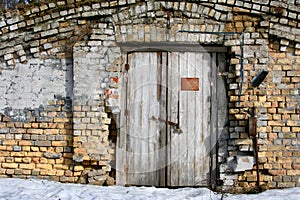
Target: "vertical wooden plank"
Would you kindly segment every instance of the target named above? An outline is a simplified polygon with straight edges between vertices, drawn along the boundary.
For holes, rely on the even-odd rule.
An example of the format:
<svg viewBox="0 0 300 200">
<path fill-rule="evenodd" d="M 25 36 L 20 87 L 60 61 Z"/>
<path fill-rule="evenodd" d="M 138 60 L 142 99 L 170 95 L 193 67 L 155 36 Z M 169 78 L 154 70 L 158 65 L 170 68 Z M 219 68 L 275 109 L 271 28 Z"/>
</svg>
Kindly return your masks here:
<svg viewBox="0 0 300 200">
<path fill-rule="evenodd" d="M 203 110 L 204 104 L 203 100 L 204 100 L 203 96 L 204 90 L 204 79 L 203 74 L 205 70 L 204 71 L 203 62 L 203 54 L 197 52 L 195 62 L 197 65 L 196 74 L 198 78 L 199 76 L 199 91 L 196 95 L 196 106 L 197 110 L 195 113 L 195 141 L 194 150 L 195 154 L 194 163 L 194 186 L 198 186 L 202 185 L 200 184 L 202 180 L 201 175 L 202 174 L 201 167 L 203 165 L 202 160 L 202 150 L 203 146 L 202 139 L 203 129 L 203 124 L 206 123 L 203 119 Z"/>
<path fill-rule="evenodd" d="M 188 132 L 188 126 L 187 122 L 190 120 L 188 114 L 188 92 L 190 91 L 180 91 L 179 94 L 179 105 L 180 119 L 179 117 L 180 128 L 182 131 L 182 133 L 178 135 L 180 143 L 179 144 L 180 159 L 179 160 L 179 184 L 180 186 L 187 185 L 188 174 L 187 159 L 187 154 L 188 146 L 187 148 L 188 140 L 187 136 Z M 183 77 L 188 77 L 188 53 L 184 53 L 184 54 L 180 56 L 179 63 L 180 76 Z"/>
<path fill-rule="evenodd" d="M 138 172 L 136 175 L 136 180 L 138 180 L 138 185 L 148 185 L 150 181 L 148 175 L 148 169 L 151 164 L 151 158 L 149 158 L 150 154 L 148 153 L 149 147 L 149 138 L 150 132 L 148 128 L 149 112 L 149 104 L 151 103 L 149 100 L 149 89 L 152 87 L 149 83 L 149 76 L 150 54 L 145 52 L 144 53 L 140 53 L 138 70 L 137 74 L 139 74 L 136 91 L 141 94 L 139 101 L 139 125 L 135 131 L 137 131 L 138 142 L 137 146 L 139 147 L 136 153 L 137 158 L 136 163 L 136 172 Z"/>
<path fill-rule="evenodd" d="M 170 53 L 168 57 L 169 57 L 168 73 L 168 84 L 167 88 L 168 92 L 168 120 L 175 123 L 179 123 L 178 116 L 180 115 L 178 105 L 180 88 L 179 87 L 180 83 L 179 64 L 179 53 Z M 180 154 L 178 146 L 179 146 L 179 133 L 176 131 L 174 126 L 168 125 L 168 139 L 167 143 L 168 151 L 168 178 L 167 182 L 168 186 L 179 186 L 179 156 Z"/>
<path fill-rule="evenodd" d="M 132 122 L 138 122 L 137 119 L 137 109 L 134 109 L 135 102 L 133 102 L 133 100 L 137 100 L 136 96 L 137 94 L 134 89 L 135 87 L 136 89 L 136 81 L 135 76 L 137 61 L 136 57 L 136 53 L 134 53 L 129 55 L 129 65 L 130 65 L 128 81 L 128 92 L 127 96 L 128 100 L 127 99 L 128 105 L 128 112 L 127 121 L 128 125 L 127 138 L 127 164 L 126 162 L 127 168 L 127 184 L 129 185 L 136 184 L 134 181 L 135 162 L 134 151 L 136 141 L 134 136 L 135 134 L 134 130 L 136 129 L 134 127 L 136 124 Z"/>
<path fill-rule="evenodd" d="M 147 120 L 149 124 L 148 129 L 148 136 L 148 150 L 144 153 L 148 154 L 148 161 L 147 159 L 148 165 L 147 171 L 148 177 L 148 185 L 154 185 L 159 186 L 159 179 L 158 175 L 159 175 L 158 169 L 159 159 L 159 127 L 160 123 L 156 120 L 153 120 L 153 117 L 156 117 L 160 115 L 158 96 L 159 95 L 157 85 L 159 78 L 157 75 L 159 70 L 158 61 L 158 55 L 155 53 L 151 53 L 149 59 L 148 70 L 143 73 L 148 74 L 149 78 L 147 83 L 148 99 L 149 103 L 148 104 L 148 111 L 144 115 L 148 115 Z"/>
<path fill-rule="evenodd" d="M 211 106 L 210 102 L 211 96 L 211 81 L 210 77 L 211 73 L 211 59 L 209 54 L 207 53 L 203 53 L 203 100 L 202 98 L 203 104 L 203 112 L 202 119 L 204 123 L 203 124 L 201 138 L 201 146 L 205 147 L 206 148 L 202 148 L 201 159 L 201 176 L 200 185 L 206 186 L 208 185 L 209 173 L 209 163 L 210 157 L 209 159 L 210 143 L 210 118 Z"/>
<path fill-rule="evenodd" d="M 153 116 L 159 116 L 159 104 L 157 100 L 157 57 L 156 53 L 134 53 L 130 55 L 130 66 L 128 82 L 128 98 L 127 100 L 129 107 L 127 120 L 128 124 L 128 137 L 126 156 L 128 169 L 127 184 L 132 185 L 158 185 L 158 178 L 157 165 L 159 157 L 157 148 L 159 144 L 158 131 L 159 124 L 157 120 L 152 119 Z"/>
<path fill-rule="evenodd" d="M 142 105 L 142 96 L 143 94 L 140 88 L 143 83 L 140 82 L 140 80 L 144 80 L 142 76 L 141 71 L 143 63 L 140 61 L 144 60 L 143 54 L 137 53 L 133 53 L 130 60 L 130 68 L 129 72 L 130 76 L 129 83 L 130 88 L 129 93 L 129 103 L 130 107 L 128 119 L 129 121 L 129 129 L 128 133 L 129 141 L 129 147 L 128 151 L 129 161 L 128 167 L 129 185 L 140 185 L 143 178 L 141 174 L 143 170 L 140 165 L 141 161 L 142 161 L 141 154 L 142 151 L 141 140 L 140 140 L 142 136 L 139 134 L 143 134 L 143 130 L 139 129 L 141 128 L 143 119 L 142 118 L 143 114 Z"/>
<path fill-rule="evenodd" d="M 126 99 L 127 83 L 127 75 L 128 77 L 127 71 L 123 69 L 122 71 L 122 75 L 120 79 L 121 101 L 121 105 L 120 106 L 121 108 L 119 125 L 120 126 L 116 127 L 121 129 L 118 131 L 117 139 L 116 158 L 116 184 L 119 185 L 125 185 L 126 183 L 125 165 L 126 161 L 125 159 L 126 157 L 126 131 L 127 125 L 126 123 L 127 121 L 125 113 L 126 107 L 126 103 L 127 97 Z M 126 63 L 122 63 L 123 68 L 124 67 L 127 62 L 127 55 L 123 55 L 123 59 L 122 60 L 126 62 Z"/>
<path fill-rule="evenodd" d="M 158 54 L 159 58 L 158 59 L 158 64 L 159 68 L 158 72 L 160 79 L 158 82 L 160 91 L 159 97 L 160 97 L 159 101 L 160 105 L 159 115 L 162 120 L 167 120 L 167 82 L 168 76 L 167 78 L 168 68 L 167 70 L 168 64 L 168 53 L 166 52 L 161 52 L 159 53 Z M 159 163 L 158 167 L 159 177 L 159 186 L 166 186 L 166 177 L 167 155 L 167 151 L 166 147 L 167 139 L 167 124 L 163 122 L 160 122 L 159 130 L 158 131 L 160 136 L 159 137 Z"/>
<path fill-rule="evenodd" d="M 217 106 L 212 106 L 211 109 L 211 124 L 210 143 L 210 147 L 211 151 L 210 152 L 210 159 L 211 157 L 210 164 L 210 187 L 215 189 L 216 185 L 216 159 L 216 155 L 217 131 L 218 113 Z M 216 57 L 216 53 L 211 53 L 211 101 L 211 105 L 217 105 L 217 77 L 216 79 L 217 74 Z"/>
<path fill-rule="evenodd" d="M 188 93 L 187 91 L 188 98 L 186 103 L 187 117 L 188 115 L 187 122 L 187 128 L 188 130 L 186 135 L 187 143 L 187 162 L 188 176 L 187 185 L 190 186 L 194 186 L 194 165 L 195 153 L 194 149 L 195 145 L 195 139 L 196 131 L 195 126 L 198 122 L 198 120 L 196 117 L 196 113 L 199 112 L 196 102 L 198 100 L 196 95 L 200 92 L 198 91 L 189 91 Z M 192 78 L 199 78 L 197 75 L 197 66 L 196 59 L 197 55 L 195 52 L 192 52 L 188 53 L 188 76 Z"/>
</svg>

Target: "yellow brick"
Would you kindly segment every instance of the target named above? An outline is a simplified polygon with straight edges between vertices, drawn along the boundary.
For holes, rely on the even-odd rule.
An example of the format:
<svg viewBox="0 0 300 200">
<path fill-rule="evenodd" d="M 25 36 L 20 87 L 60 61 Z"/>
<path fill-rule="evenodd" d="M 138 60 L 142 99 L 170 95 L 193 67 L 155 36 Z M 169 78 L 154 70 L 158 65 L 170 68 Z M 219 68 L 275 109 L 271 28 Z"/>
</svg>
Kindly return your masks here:
<svg viewBox="0 0 300 200">
<path fill-rule="evenodd" d="M 265 102 L 267 98 L 265 97 L 267 96 L 258 96 L 258 100 L 261 102 Z"/>
<path fill-rule="evenodd" d="M 68 166 L 60 164 L 54 164 L 53 167 L 55 169 L 68 170 Z"/>
<path fill-rule="evenodd" d="M 277 109 L 275 108 L 269 108 L 267 109 L 268 113 L 273 114 L 273 113 L 277 113 Z"/>
<path fill-rule="evenodd" d="M 69 118 L 54 118 L 54 122 L 57 123 L 66 123 L 71 121 L 71 119 Z"/>
<path fill-rule="evenodd" d="M 26 156 L 31 157 L 41 157 L 42 155 L 42 153 L 40 152 L 28 152 L 28 155 Z"/>
<path fill-rule="evenodd" d="M 74 171 L 83 171 L 84 169 L 84 167 L 82 166 L 75 166 L 74 169 Z"/>
<path fill-rule="evenodd" d="M 2 168 L 5 168 L 14 169 L 18 168 L 18 164 L 14 163 L 2 163 Z"/>
<path fill-rule="evenodd" d="M 285 146 L 279 145 L 277 146 L 268 146 L 268 150 L 273 151 L 281 151 L 285 150 Z"/>
<path fill-rule="evenodd" d="M 31 170 L 24 170 L 26 169 L 22 170 L 22 174 L 25 175 L 31 175 Z"/>
<path fill-rule="evenodd" d="M 64 170 L 56 170 L 56 176 L 63 176 L 64 174 Z"/>
<path fill-rule="evenodd" d="M 288 120 L 287 123 L 288 126 L 300 126 L 300 121 L 296 121 Z"/>
<path fill-rule="evenodd" d="M 258 157 L 266 157 L 266 152 L 258 152 Z"/>
<path fill-rule="evenodd" d="M 293 60 L 288 58 L 281 58 L 277 60 L 277 63 L 280 64 L 292 64 L 293 62 Z"/>
<path fill-rule="evenodd" d="M 271 102 L 261 102 L 259 105 L 262 107 L 268 108 L 273 107 L 275 106 L 272 106 Z"/>
<path fill-rule="evenodd" d="M 56 174 L 56 170 L 54 169 L 50 170 L 48 170 L 48 175 L 53 176 L 57 175 Z"/>
<path fill-rule="evenodd" d="M 256 181 L 257 180 L 257 176 L 255 175 L 250 175 L 246 177 L 247 179 L 247 181 Z"/>
<path fill-rule="evenodd" d="M 30 151 L 30 146 L 22 146 L 22 151 L 28 151 L 26 152 Z"/>
<path fill-rule="evenodd" d="M 25 169 L 35 169 L 35 164 L 20 164 L 20 167 L 18 168 Z"/>
<path fill-rule="evenodd" d="M 6 127 L 6 123 L 0 122 L 0 128 L 5 128 Z"/>
<path fill-rule="evenodd" d="M 300 175 L 300 170 L 287 170 L 287 175 L 293 176 Z"/>
<path fill-rule="evenodd" d="M 300 127 L 292 127 L 292 132 L 296 132 L 294 133 L 300 132 Z"/>
<path fill-rule="evenodd" d="M 82 172 L 74 172 L 74 176 L 77 177 L 81 176 Z"/>
<path fill-rule="evenodd" d="M 38 169 L 44 169 L 48 170 L 52 169 L 52 165 L 50 164 L 37 164 L 36 167 Z"/>
<path fill-rule="evenodd" d="M 22 161 L 24 163 L 30 163 L 32 160 L 32 158 L 23 158 Z"/>
<path fill-rule="evenodd" d="M 47 162 L 49 164 L 55 164 L 55 159 L 48 159 Z"/>
<path fill-rule="evenodd" d="M 268 121 L 268 125 L 271 126 L 285 126 L 285 122 L 283 121 Z"/>
<path fill-rule="evenodd" d="M 0 156 L 3 157 L 7 157 L 11 154 L 8 152 L 4 151 L 0 151 Z"/>
<path fill-rule="evenodd" d="M 24 128 L 31 128 L 31 123 L 24 123 Z"/>
<path fill-rule="evenodd" d="M 44 152 L 45 152 L 49 149 L 46 147 L 39 147 L 39 151 Z"/>
<path fill-rule="evenodd" d="M 31 127 L 35 129 L 39 128 L 39 123 L 33 123 L 32 122 Z"/>
<path fill-rule="evenodd" d="M 27 152 L 11 152 L 11 156 L 16 157 L 22 157 L 27 156 Z"/>
<path fill-rule="evenodd" d="M 4 142 L 3 140 L 3 145 L 12 146 L 13 146 L 17 145 L 17 141 L 13 140 L 5 140 Z"/>
<path fill-rule="evenodd" d="M 13 146 L 7 146 L 7 149 L 5 150 L 12 152 L 13 150 Z"/>
<path fill-rule="evenodd" d="M 6 172 L 6 174 L 13 175 L 15 170 L 13 169 L 7 169 Z"/>
<path fill-rule="evenodd" d="M 295 121 L 300 120 L 300 115 L 298 114 L 292 114 L 291 116 L 291 120 Z M 295 105 L 295 107 L 296 107 L 296 106 Z"/>
<path fill-rule="evenodd" d="M 291 163 L 292 162 L 292 158 L 290 158 L 278 157 L 277 160 L 278 163 Z"/>
<path fill-rule="evenodd" d="M 272 169 L 272 164 L 269 164 L 267 163 L 263 165 L 264 169 Z"/>
<path fill-rule="evenodd" d="M 67 146 L 67 145 L 66 141 L 52 141 L 52 146 Z"/>
<path fill-rule="evenodd" d="M 28 129 L 27 132 L 29 134 L 43 134 L 43 129 Z"/>
<path fill-rule="evenodd" d="M 106 124 L 110 124 L 111 123 L 111 119 L 109 118 L 104 118 L 103 120 L 102 118 L 102 123 Z"/>
<path fill-rule="evenodd" d="M 40 158 L 40 163 L 46 164 L 47 162 L 48 164 L 48 159 L 46 158 Z"/>
<path fill-rule="evenodd" d="M 283 166 L 284 169 L 292 169 L 292 164 L 290 163 L 284 163 Z"/>
<path fill-rule="evenodd" d="M 272 117 L 273 120 L 278 121 L 276 120 L 281 120 L 282 118 L 280 114 L 273 114 Z"/>
<path fill-rule="evenodd" d="M 273 57 L 278 59 L 279 58 L 285 58 L 286 56 L 286 54 L 284 53 L 270 52 L 269 53 L 270 57 Z"/>
<path fill-rule="evenodd" d="M 56 159 L 55 162 L 57 164 L 63 164 L 65 160 L 64 158 L 59 158 L 61 159 Z"/>
<path fill-rule="evenodd" d="M 7 150 L 7 146 L 4 146 L 0 145 L 0 151 L 4 151 Z"/>
<path fill-rule="evenodd" d="M 32 146 L 32 142 L 31 141 L 23 140 L 24 141 L 19 141 L 19 145 L 22 146 Z"/>
<path fill-rule="evenodd" d="M 43 176 L 49 175 L 48 174 L 48 170 L 44 169 L 40 170 L 40 173 L 39 174 Z"/>
<path fill-rule="evenodd" d="M 45 134 L 50 135 L 54 135 L 59 134 L 59 129 L 46 129 L 44 130 Z"/>
<path fill-rule="evenodd" d="M 282 108 L 278 108 L 278 113 L 283 114 L 291 114 L 295 113 L 295 109 L 294 108 L 292 109 Z"/>
</svg>

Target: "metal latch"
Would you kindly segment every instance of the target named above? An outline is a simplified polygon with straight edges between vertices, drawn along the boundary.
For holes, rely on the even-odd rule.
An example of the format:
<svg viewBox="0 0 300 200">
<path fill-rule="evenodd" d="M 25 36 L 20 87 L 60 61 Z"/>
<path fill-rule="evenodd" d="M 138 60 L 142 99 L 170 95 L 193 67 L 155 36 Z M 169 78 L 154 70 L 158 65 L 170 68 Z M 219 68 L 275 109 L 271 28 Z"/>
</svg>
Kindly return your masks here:
<svg viewBox="0 0 300 200">
<path fill-rule="evenodd" d="M 175 128 L 175 131 L 178 133 L 182 133 L 182 131 L 179 126 L 179 124 L 171 121 L 160 118 L 158 118 L 154 116 L 153 117 L 152 115 L 151 120 L 157 120 L 161 122 L 163 122 Z"/>
</svg>

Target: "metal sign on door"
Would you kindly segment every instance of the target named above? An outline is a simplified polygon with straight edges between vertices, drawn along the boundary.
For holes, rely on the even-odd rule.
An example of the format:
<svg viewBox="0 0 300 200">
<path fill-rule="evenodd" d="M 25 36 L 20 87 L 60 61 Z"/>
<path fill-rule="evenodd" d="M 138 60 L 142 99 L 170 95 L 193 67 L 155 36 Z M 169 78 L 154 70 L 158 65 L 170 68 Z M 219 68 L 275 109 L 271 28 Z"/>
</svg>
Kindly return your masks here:
<svg viewBox="0 0 300 200">
<path fill-rule="evenodd" d="M 217 177 L 211 177 L 211 150 L 215 147 L 211 138 L 211 125 L 214 118 L 211 113 L 212 101 L 211 100 L 213 93 L 211 82 L 216 80 L 216 67 L 214 61 L 218 55 L 214 53 L 186 52 L 182 53 L 171 52 L 135 52 L 128 55 L 127 59 L 130 69 L 123 74 L 122 93 L 122 111 L 120 120 L 121 128 L 117 144 L 117 184 L 122 185 L 180 186 L 208 186 L 211 179 Z"/>
</svg>

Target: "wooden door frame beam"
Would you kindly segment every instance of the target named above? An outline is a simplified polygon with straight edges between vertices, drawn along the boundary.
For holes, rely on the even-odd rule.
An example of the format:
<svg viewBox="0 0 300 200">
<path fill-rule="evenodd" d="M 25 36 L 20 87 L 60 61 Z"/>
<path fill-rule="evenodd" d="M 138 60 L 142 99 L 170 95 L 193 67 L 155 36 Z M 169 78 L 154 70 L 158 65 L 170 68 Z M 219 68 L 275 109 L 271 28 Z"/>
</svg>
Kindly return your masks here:
<svg viewBox="0 0 300 200">
<path fill-rule="evenodd" d="M 196 42 L 119 42 L 118 45 L 121 49 L 122 53 L 139 52 L 155 52 L 159 51 L 176 52 L 201 52 L 206 53 L 204 52 L 210 53 L 214 52 L 215 53 L 228 52 L 228 48 L 220 45 L 202 45 Z"/>
</svg>

